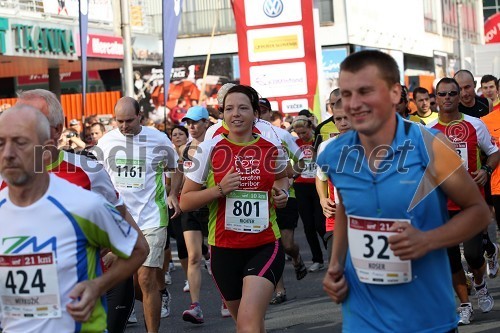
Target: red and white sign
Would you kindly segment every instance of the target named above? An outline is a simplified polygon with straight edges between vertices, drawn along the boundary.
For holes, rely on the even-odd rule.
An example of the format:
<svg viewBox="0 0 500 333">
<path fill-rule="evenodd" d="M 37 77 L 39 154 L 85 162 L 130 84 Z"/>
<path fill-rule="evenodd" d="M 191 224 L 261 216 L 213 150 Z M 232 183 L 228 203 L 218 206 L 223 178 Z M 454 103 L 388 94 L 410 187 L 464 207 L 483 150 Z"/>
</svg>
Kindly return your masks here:
<svg viewBox="0 0 500 333">
<path fill-rule="evenodd" d="M 500 13 L 496 13 L 488 18 L 484 25 L 485 37 L 485 43 L 487 44 L 496 43 L 500 43 Z"/>
<path fill-rule="evenodd" d="M 314 105 L 315 97 L 318 89 L 318 74 L 316 58 L 315 27 L 313 16 L 313 0 L 232 0 L 233 10 L 236 22 L 240 65 L 240 83 L 254 87 L 264 97 L 268 98 L 272 102 L 278 103 L 280 110 L 286 113 L 293 113 L 298 112 L 302 109 L 319 109 L 319 105 Z"/>
<path fill-rule="evenodd" d="M 34 75 L 20 76 L 17 79 L 17 84 L 20 86 L 26 85 L 41 84 L 48 84 L 49 80 L 49 74 L 32 74 Z M 60 81 L 62 82 L 81 81 L 82 77 L 81 72 L 65 72 L 60 74 Z M 88 71 L 88 80 L 100 80 L 100 76 L 98 71 Z"/>
<path fill-rule="evenodd" d="M 117 37 L 113 36 L 105 35 L 88 34 L 87 39 L 87 56 L 95 58 L 118 59 L 123 59 L 124 56 L 123 41 L 122 37 Z M 81 56 L 80 44 L 78 41 L 77 46 L 77 55 Z"/>
</svg>

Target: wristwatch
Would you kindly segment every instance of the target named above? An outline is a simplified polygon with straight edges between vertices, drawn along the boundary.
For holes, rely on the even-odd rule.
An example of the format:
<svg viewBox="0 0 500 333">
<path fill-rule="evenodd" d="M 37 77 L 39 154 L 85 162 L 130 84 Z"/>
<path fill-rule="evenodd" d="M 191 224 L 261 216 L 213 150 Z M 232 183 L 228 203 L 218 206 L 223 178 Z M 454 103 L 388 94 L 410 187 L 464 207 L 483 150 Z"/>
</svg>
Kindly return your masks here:
<svg viewBox="0 0 500 333">
<path fill-rule="evenodd" d="M 492 176 L 491 175 L 493 171 L 493 169 L 489 166 L 485 164 L 486 165 L 482 165 L 481 168 L 481 169 L 486 171 L 488 175 L 488 176 Z"/>
</svg>

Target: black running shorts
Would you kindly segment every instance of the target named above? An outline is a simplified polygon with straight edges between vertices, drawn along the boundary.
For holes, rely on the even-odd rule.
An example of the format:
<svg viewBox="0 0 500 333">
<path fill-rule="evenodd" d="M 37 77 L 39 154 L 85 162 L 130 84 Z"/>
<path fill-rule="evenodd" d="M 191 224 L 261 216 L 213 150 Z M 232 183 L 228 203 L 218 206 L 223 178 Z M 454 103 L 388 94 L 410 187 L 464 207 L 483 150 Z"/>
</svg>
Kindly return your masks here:
<svg viewBox="0 0 500 333">
<path fill-rule="evenodd" d="M 211 266 L 214 280 L 225 301 L 230 301 L 239 300 L 242 296 L 243 278 L 251 275 L 256 276 L 260 276 L 269 280 L 275 286 L 281 277 L 284 269 L 285 258 L 281 242 L 277 241 L 254 248 L 234 249 L 211 246 Z"/>
</svg>

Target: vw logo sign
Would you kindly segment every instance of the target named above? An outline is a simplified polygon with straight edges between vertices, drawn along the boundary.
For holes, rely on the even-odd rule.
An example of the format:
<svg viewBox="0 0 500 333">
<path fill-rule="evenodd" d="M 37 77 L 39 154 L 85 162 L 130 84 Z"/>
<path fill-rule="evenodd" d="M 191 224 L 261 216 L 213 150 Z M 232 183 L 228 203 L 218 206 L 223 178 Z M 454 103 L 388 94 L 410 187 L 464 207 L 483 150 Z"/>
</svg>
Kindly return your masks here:
<svg viewBox="0 0 500 333">
<path fill-rule="evenodd" d="M 263 6 L 263 10 L 266 15 L 271 18 L 277 17 L 278 16 L 282 13 L 283 9 L 283 4 L 282 0 L 265 0 Z"/>
</svg>

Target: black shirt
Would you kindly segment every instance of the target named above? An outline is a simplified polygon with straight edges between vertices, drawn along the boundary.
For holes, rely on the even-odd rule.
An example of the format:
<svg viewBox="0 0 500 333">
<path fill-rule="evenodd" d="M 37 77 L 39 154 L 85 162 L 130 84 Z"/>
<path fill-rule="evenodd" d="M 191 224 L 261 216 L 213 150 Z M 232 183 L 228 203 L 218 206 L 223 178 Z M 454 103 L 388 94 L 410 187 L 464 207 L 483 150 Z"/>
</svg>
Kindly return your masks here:
<svg viewBox="0 0 500 333">
<path fill-rule="evenodd" d="M 483 97 L 475 96 L 475 101 L 474 106 L 470 107 L 464 106 L 461 102 L 459 105 L 459 110 L 460 112 L 473 117 L 479 118 L 484 116 L 488 114 L 489 112 L 489 103 L 487 99 Z"/>
</svg>

